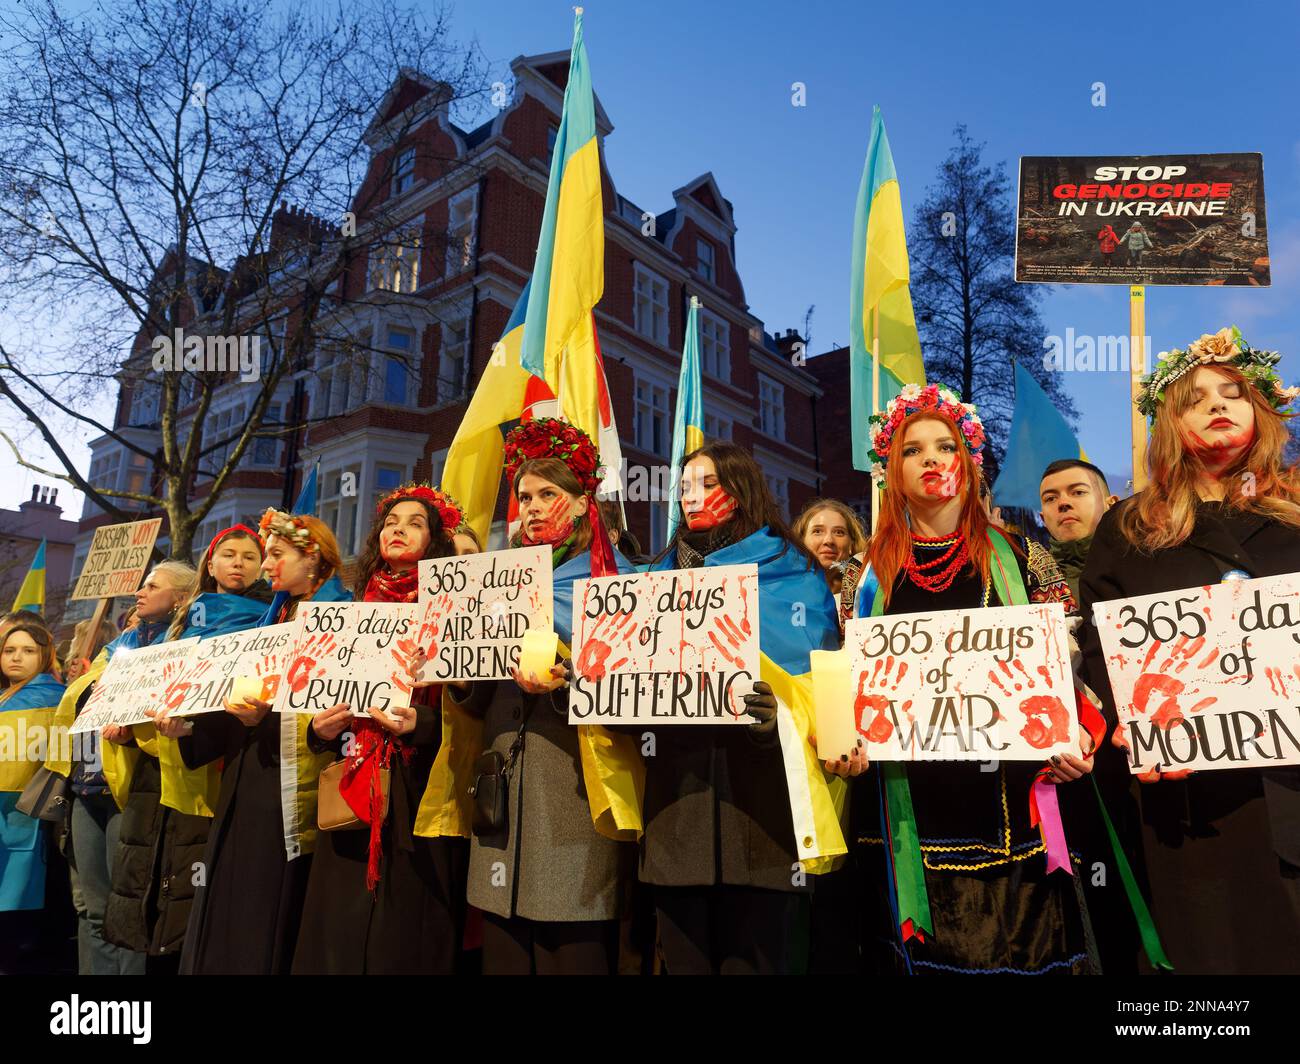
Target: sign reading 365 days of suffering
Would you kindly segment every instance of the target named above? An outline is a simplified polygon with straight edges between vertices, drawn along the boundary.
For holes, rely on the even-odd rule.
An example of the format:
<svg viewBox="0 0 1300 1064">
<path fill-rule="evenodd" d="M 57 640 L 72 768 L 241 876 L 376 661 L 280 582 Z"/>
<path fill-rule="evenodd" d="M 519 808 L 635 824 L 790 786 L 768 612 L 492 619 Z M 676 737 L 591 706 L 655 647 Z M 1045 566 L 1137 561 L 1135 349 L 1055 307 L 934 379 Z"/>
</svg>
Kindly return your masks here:
<svg viewBox="0 0 1300 1064">
<path fill-rule="evenodd" d="M 261 683 L 261 691 L 253 695 L 263 701 L 275 703 L 282 676 L 294 648 L 299 625 L 296 621 L 251 629 L 201 640 L 187 659 L 182 673 L 169 687 L 166 703 L 171 716 L 182 717 L 223 710 L 227 701 L 239 701 L 232 696 L 236 681 L 245 679 Z"/>
<path fill-rule="evenodd" d="M 845 645 L 850 654 L 856 724 L 872 761 L 1040 761 L 1059 753 L 1079 753 L 1079 735 L 1064 609 L 1057 603 L 851 619 L 846 624 Z"/>
<path fill-rule="evenodd" d="M 573 609 L 574 678 L 570 690 L 569 721 L 575 725 L 642 721 L 657 724 L 752 724 L 742 700 L 759 677 L 758 568 L 753 564 L 664 571 L 580 580 L 575 583 Z"/>
<path fill-rule="evenodd" d="M 1221 584 L 1098 603 L 1094 610 L 1119 721 L 1126 739 L 1131 772 L 1201 770 L 1300 763 L 1300 573 L 1268 578 L 1228 581 Z"/>
<path fill-rule="evenodd" d="M 549 544 L 473 555 L 423 560 L 419 563 L 419 601 L 422 608 L 416 641 L 429 658 L 420 679 L 440 682 L 507 679 L 518 662 L 524 633 L 530 629 L 551 630 L 553 624 L 552 549 Z"/>
<path fill-rule="evenodd" d="M 112 657 L 68 733 L 99 732 L 106 725 L 131 725 L 150 721 L 146 710 L 157 711 L 167 704 L 170 686 L 179 680 L 185 670 L 188 657 L 199 642 L 197 636 L 133 649 L 118 650 Z"/>
<path fill-rule="evenodd" d="M 420 606 L 415 603 L 304 603 L 299 606 L 297 640 L 282 678 L 274 707 L 274 711 L 313 714 L 346 703 L 356 715 L 365 715 L 370 707 L 386 711 L 392 705 L 408 705 L 413 687 L 408 667 Z"/>
</svg>

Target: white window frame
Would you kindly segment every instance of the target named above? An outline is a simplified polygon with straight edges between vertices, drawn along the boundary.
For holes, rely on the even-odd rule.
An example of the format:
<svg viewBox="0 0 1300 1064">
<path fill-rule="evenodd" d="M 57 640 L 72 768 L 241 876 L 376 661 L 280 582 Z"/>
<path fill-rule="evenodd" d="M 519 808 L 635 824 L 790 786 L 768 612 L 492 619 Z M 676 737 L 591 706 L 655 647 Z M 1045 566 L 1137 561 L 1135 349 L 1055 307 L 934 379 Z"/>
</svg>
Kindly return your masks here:
<svg viewBox="0 0 1300 1064">
<path fill-rule="evenodd" d="M 767 484 L 785 520 L 789 521 L 790 517 L 789 490 L 789 478 L 787 477 L 765 474 Z"/>
<path fill-rule="evenodd" d="M 417 223 L 395 229 L 383 240 L 375 242 L 370 246 L 368 268 L 368 291 L 382 290 L 402 294 L 412 293 L 419 288 L 420 261 L 422 246 L 421 228 Z"/>
<path fill-rule="evenodd" d="M 382 341 L 374 355 L 371 386 L 367 391 L 372 401 L 388 405 L 413 406 L 413 393 L 419 370 L 419 334 L 408 326 L 388 321 L 380 322 Z M 403 372 L 403 393 L 400 399 L 393 399 L 388 394 L 388 374 L 390 362 L 396 362 Z M 393 330 L 408 337 L 410 342 L 408 349 L 390 342 Z M 405 364 L 401 356 L 406 356 Z"/>
<path fill-rule="evenodd" d="M 705 438 L 729 441 L 733 439 L 734 422 L 730 419 L 721 417 L 717 415 L 705 412 L 703 429 Z"/>
<path fill-rule="evenodd" d="M 251 464 L 263 468 L 278 468 L 280 464 L 282 438 L 276 437 L 256 437 L 251 442 Z M 283 421 L 285 408 L 285 403 L 269 403 L 264 412 L 260 431 L 284 427 Z M 268 459 L 259 457 L 259 450 L 272 452 Z"/>
<path fill-rule="evenodd" d="M 468 315 L 457 319 L 445 320 L 441 323 L 437 381 L 437 399 L 439 403 L 456 401 L 467 396 L 469 388 L 469 332 L 470 320 Z"/>
<path fill-rule="evenodd" d="M 639 261 L 634 266 L 634 296 L 633 319 L 634 330 L 641 335 L 663 346 L 667 346 L 669 333 L 669 286 L 666 279 L 643 266 Z"/>
<path fill-rule="evenodd" d="M 370 506 L 366 513 L 374 513 L 379 499 L 395 488 L 407 482 L 411 479 L 409 467 L 398 462 L 377 461 L 372 464 L 370 499 Z M 379 484 L 381 470 L 397 473 L 396 483 L 389 487 L 384 487 Z"/>
<path fill-rule="evenodd" d="M 134 383 L 128 423 L 134 426 L 151 425 L 158 421 L 161 389 L 159 385 L 150 381 L 140 380 Z"/>
<path fill-rule="evenodd" d="M 725 382 L 731 382 L 730 346 L 730 323 L 724 318 L 701 309 L 698 314 L 701 367 L 703 373 Z"/>
<path fill-rule="evenodd" d="M 784 408 L 784 385 L 780 382 L 759 373 L 758 377 L 760 430 L 764 435 L 782 441 L 786 440 Z"/>
<path fill-rule="evenodd" d="M 319 511 L 321 519 L 335 534 L 343 558 L 354 557 L 360 544 L 358 528 L 361 511 L 360 502 L 365 486 L 362 482 L 363 466 L 357 462 L 331 468 L 323 475 L 320 486 Z M 356 493 L 351 495 L 343 495 L 341 479 L 344 473 L 352 473 L 356 482 Z M 352 528 L 346 529 L 339 524 L 346 517 L 350 517 Z M 340 482 L 338 487 L 334 487 L 336 479 Z"/>
<path fill-rule="evenodd" d="M 656 456 L 666 458 L 671 455 L 672 439 L 672 413 L 669 402 L 670 390 L 666 384 L 634 373 L 634 444 L 638 449 Z M 661 425 L 660 446 L 656 448 L 654 438 L 654 428 L 657 417 Z"/>
<path fill-rule="evenodd" d="M 447 242 L 444 273 L 446 277 L 456 276 L 470 269 L 473 265 L 475 249 L 477 212 L 477 186 L 472 186 L 448 198 Z"/>
<path fill-rule="evenodd" d="M 396 198 L 414 186 L 415 177 L 416 147 L 412 146 L 399 151 L 394 161 L 392 184 L 392 195 Z"/>
</svg>

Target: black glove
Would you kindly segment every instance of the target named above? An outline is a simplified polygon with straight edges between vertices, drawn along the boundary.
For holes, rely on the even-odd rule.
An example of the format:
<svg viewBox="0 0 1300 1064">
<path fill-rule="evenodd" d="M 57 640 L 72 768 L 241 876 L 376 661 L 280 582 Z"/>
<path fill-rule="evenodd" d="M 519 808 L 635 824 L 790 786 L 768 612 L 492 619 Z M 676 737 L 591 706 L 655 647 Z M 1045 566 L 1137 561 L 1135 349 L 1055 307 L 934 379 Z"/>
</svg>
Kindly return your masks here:
<svg viewBox="0 0 1300 1064">
<path fill-rule="evenodd" d="M 753 692 L 744 696 L 743 700 L 748 714 L 758 722 L 750 725 L 751 734 L 758 736 L 768 736 L 775 732 L 777 724 L 777 701 L 770 685 L 762 680 L 754 684 Z"/>
<path fill-rule="evenodd" d="M 566 691 L 574 677 L 574 670 L 572 658 L 565 658 L 559 664 L 564 668 L 564 685 L 550 692 L 551 706 L 556 713 L 567 717 L 568 711 L 568 697 Z"/>
</svg>

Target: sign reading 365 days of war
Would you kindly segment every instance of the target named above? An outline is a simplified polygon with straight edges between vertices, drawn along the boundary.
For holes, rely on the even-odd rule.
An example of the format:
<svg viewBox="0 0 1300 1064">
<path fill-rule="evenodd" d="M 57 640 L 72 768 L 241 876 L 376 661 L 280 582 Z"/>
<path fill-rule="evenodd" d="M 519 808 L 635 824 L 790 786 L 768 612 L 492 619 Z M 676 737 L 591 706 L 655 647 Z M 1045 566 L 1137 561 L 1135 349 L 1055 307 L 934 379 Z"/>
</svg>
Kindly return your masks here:
<svg viewBox="0 0 1300 1064">
<path fill-rule="evenodd" d="M 580 580 L 575 583 L 573 609 L 574 678 L 570 689 L 569 722 L 575 724 L 642 722 L 657 724 L 752 724 L 742 700 L 759 677 L 760 656 L 757 566 L 752 564 L 665 571 Z"/>
<path fill-rule="evenodd" d="M 1098 603 L 1094 610 L 1118 717 L 1133 773 L 1300 764 L 1300 573 L 1268 578 L 1227 581 L 1221 584 Z"/>
<path fill-rule="evenodd" d="M 845 645 L 850 654 L 855 719 L 870 759 L 884 761 L 1041 761 L 1055 754 L 1079 752 L 1079 732 L 1064 610 L 1058 603 L 850 619 L 846 624 Z"/>
</svg>

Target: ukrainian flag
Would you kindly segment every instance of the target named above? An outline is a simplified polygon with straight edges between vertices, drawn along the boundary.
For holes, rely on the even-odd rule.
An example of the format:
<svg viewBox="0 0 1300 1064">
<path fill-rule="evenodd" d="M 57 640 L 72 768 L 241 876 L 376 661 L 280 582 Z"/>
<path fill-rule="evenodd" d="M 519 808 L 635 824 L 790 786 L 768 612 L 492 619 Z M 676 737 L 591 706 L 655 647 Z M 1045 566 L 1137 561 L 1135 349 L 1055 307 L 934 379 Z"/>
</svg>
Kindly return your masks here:
<svg viewBox="0 0 1300 1064">
<path fill-rule="evenodd" d="M 1086 458 L 1080 444 L 1064 418 L 1030 372 L 1017 362 L 1014 367 L 1015 402 L 1006 455 L 993 488 L 993 498 L 998 505 L 1024 508 L 1035 512 L 1041 508 L 1040 486 L 1043 471 L 1050 462 L 1060 459 Z"/>
<path fill-rule="evenodd" d="M 872 355 L 876 338 L 874 324 L 878 311 L 881 376 L 879 402 L 880 411 L 908 383 L 926 384 L 925 373 L 909 288 L 909 268 L 899 186 L 879 106 L 873 108 L 870 141 L 855 212 L 850 303 L 850 368 L 853 456 L 854 468 L 865 472 L 870 468 L 868 453 L 871 448 L 868 420 L 872 412 Z"/>
<path fill-rule="evenodd" d="M 27 573 L 14 601 L 12 611 L 25 610 L 40 614 L 44 613 L 46 598 L 46 540 L 42 539 Z"/>
<path fill-rule="evenodd" d="M 680 493 L 681 468 L 684 456 L 703 446 L 702 388 L 699 351 L 698 313 L 699 299 L 693 296 L 690 302 L 678 387 L 672 443 L 671 470 L 671 485 L 667 534 L 670 541 L 673 537 L 681 520 Z"/>
<path fill-rule="evenodd" d="M 546 381 L 553 394 L 560 397 L 564 417 L 598 440 L 600 425 L 599 379 L 592 314 L 603 293 L 604 217 L 594 99 L 582 29 L 582 12 L 576 9 L 571 60 L 561 120 L 556 137 L 535 265 L 531 277 L 522 342 L 521 367 Z"/>
</svg>

